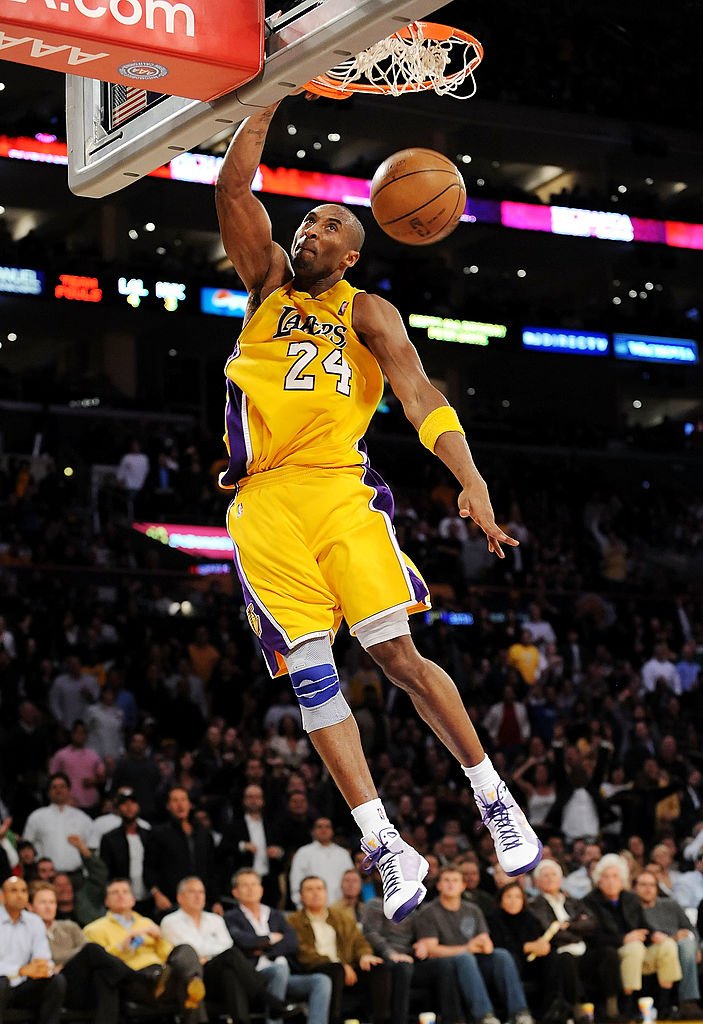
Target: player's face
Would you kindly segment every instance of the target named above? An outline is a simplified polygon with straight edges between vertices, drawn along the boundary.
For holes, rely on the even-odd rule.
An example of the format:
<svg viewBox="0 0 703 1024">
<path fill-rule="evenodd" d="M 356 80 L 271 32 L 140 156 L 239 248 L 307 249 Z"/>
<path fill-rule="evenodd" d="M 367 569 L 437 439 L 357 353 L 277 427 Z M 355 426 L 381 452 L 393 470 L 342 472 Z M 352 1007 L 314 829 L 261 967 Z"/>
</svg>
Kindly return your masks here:
<svg viewBox="0 0 703 1024">
<path fill-rule="evenodd" d="M 343 270 L 355 263 L 358 255 L 352 244 L 353 229 L 345 216 L 344 209 L 333 205 L 318 207 L 310 211 L 303 220 L 294 237 L 291 253 L 293 269 L 298 277 L 315 280 L 319 280 L 329 276 L 339 269 Z"/>
</svg>

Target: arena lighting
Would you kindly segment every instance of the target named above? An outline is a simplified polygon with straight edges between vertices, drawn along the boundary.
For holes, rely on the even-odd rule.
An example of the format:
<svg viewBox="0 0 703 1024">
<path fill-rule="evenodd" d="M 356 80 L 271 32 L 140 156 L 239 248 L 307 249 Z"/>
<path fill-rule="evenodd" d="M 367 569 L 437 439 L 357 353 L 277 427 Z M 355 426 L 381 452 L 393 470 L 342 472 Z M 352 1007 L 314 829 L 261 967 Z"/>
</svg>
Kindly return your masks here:
<svg viewBox="0 0 703 1024">
<path fill-rule="evenodd" d="M 149 295 L 149 290 L 145 288 L 142 279 L 121 277 L 118 280 L 118 293 L 126 297 L 127 303 L 135 309 L 139 307 L 142 299 Z"/>
<path fill-rule="evenodd" d="M 477 345 L 484 347 L 488 345 L 491 338 L 505 338 L 507 333 L 507 325 L 485 323 L 452 319 L 420 314 L 410 314 L 408 321 L 410 326 L 426 330 L 428 339 L 465 344 Z"/>
<path fill-rule="evenodd" d="M 27 295 L 39 295 L 43 292 L 44 274 L 36 269 L 0 266 L 0 292 Z"/>
<path fill-rule="evenodd" d="M 100 287 L 98 278 L 69 274 L 59 274 L 59 284 L 54 287 L 54 294 L 57 299 L 94 303 L 102 302 L 103 292 Z"/>
<path fill-rule="evenodd" d="M 617 333 L 613 336 L 615 357 L 626 360 L 670 363 L 697 364 L 699 360 L 698 346 L 695 340 L 631 334 Z"/>
<path fill-rule="evenodd" d="M 473 614 L 465 612 L 458 612 L 433 610 L 424 613 L 423 619 L 426 625 L 431 625 L 437 622 L 442 622 L 448 625 L 455 626 L 471 626 L 475 623 Z"/>
<path fill-rule="evenodd" d="M 245 313 L 248 296 L 246 292 L 222 288 L 209 288 L 200 289 L 200 298 L 201 312 L 208 314 L 223 316 L 243 318 Z"/>
<path fill-rule="evenodd" d="M 144 522 L 134 522 L 133 529 L 171 548 L 192 556 L 213 559 L 221 561 L 224 555 L 231 555 L 233 549 L 232 542 L 225 528 L 193 525 Z"/>
<path fill-rule="evenodd" d="M 185 302 L 186 298 L 186 284 L 181 282 L 175 282 L 157 281 L 155 285 L 155 296 L 163 301 L 164 307 L 167 311 L 172 312 L 177 310 L 180 302 Z"/>
<path fill-rule="evenodd" d="M 522 330 L 522 346 L 526 349 L 536 351 L 543 351 L 594 356 L 607 356 L 610 350 L 609 335 L 591 332 L 585 332 L 565 331 L 558 329 L 528 327 Z"/>
<path fill-rule="evenodd" d="M 232 570 L 232 563 L 213 562 L 203 564 L 193 565 L 188 568 L 188 573 L 192 575 L 202 576 L 219 575 L 229 575 Z"/>
<path fill-rule="evenodd" d="M 519 230 L 539 231 L 575 237 L 589 237 L 610 240 L 661 244 L 677 248 L 703 250 L 703 224 L 669 221 L 635 217 L 619 213 L 506 201 L 479 199 L 471 197 L 461 219 L 465 222 L 492 223 Z M 253 191 L 353 205 L 369 206 L 370 180 L 333 174 L 307 171 L 296 168 L 271 168 L 261 164 L 252 183 Z M 182 153 L 166 165 L 151 172 L 151 176 L 171 180 L 214 185 L 224 157 L 195 153 Z M 0 157 L 64 165 L 68 163 L 66 143 L 40 143 L 34 138 L 23 136 L 13 137 L 0 135 Z M 485 184 L 482 178 L 476 183 Z"/>
</svg>

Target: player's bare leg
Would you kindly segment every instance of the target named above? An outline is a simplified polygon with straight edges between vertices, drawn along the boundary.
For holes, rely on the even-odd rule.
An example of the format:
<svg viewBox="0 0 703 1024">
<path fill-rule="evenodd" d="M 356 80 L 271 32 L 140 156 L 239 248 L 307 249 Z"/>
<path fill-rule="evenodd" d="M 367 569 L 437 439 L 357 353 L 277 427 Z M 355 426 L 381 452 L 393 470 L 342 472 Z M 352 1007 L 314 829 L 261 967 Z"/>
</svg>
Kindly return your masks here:
<svg viewBox="0 0 703 1024">
<path fill-rule="evenodd" d="M 368 652 L 390 680 L 408 693 L 418 713 L 460 763 L 471 783 L 483 821 L 493 837 L 500 864 L 509 876 L 529 871 L 541 858 L 542 846 L 505 784 L 498 775 L 484 751 L 454 683 L 442 668 L 420 655 L 409 636 L 404 635 L 367 647 Z"/>
<path fill-rule="evenodd" d="M 351 715 L 342 722 L 310 733 L 309 738 L 329 771 L 335 783 L 351 809 L 379 798 L 362 748 L 358 726 L 355 718 Z"/>
</svg>

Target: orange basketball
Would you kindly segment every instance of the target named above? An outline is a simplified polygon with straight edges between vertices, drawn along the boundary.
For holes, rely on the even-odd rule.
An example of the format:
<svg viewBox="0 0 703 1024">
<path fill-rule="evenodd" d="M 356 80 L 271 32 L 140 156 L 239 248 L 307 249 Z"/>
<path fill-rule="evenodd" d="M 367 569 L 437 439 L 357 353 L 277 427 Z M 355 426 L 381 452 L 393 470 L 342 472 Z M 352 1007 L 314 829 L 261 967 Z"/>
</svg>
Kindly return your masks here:
<svg viewBox="0 0 703 1024">
<path fill-rule="evenodd" d="M 433 243 L 445 238 L 454 230 L 465 208 L 466 190 L 462 176 L 452 161 L 438 152 L 423 148 L 410 148 L 391 155 L 379 166 L 372 180 L 370 198 L 374 217 L 384 232 L 397 241 L 411 245 L 424 245 Z"/>
</svg>

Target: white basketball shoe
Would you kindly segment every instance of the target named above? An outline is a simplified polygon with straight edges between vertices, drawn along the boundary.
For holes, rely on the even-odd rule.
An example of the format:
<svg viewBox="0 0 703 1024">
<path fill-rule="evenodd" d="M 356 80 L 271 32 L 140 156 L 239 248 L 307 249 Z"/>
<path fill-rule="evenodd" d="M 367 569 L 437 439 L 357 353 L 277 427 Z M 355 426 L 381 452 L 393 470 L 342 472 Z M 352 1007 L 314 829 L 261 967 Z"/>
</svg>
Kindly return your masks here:
<svg viewBox="0 0 703 1024">
<path fill-rule="evenodd" d="M 369 872 L 375 867 L 379 870 L 383 885 L 383 909 L 387 919 L 400 922 L 420 904 L 426 895 L 426 887 L 421 883 L 430 868 L 427 860 L 401 839 L 396 829 L 391 826 L 387 826 L 364 837 L 361 842 L 361 846 L 367 856 L 362 863 L 362 870 Z"/>
<path fill-rule="evenodd" d="M 542 857 L 542 844 L 503 781 L 499 780 L 495 788 L 486 790 L 481 793 L 474 793 L 482 820 L 493 839 L 499 863 L 507 875 L 516 876 L 527 872 L 535 867 Z"/>
</svg>

